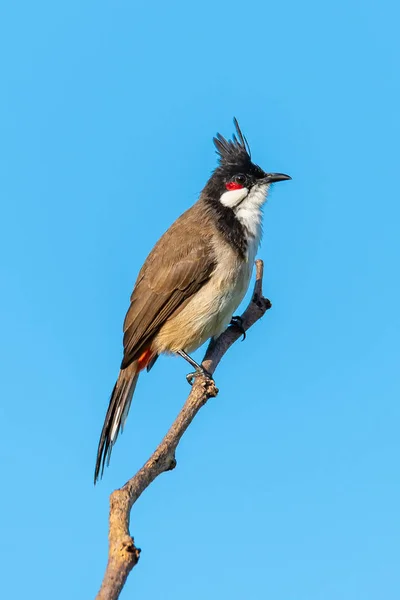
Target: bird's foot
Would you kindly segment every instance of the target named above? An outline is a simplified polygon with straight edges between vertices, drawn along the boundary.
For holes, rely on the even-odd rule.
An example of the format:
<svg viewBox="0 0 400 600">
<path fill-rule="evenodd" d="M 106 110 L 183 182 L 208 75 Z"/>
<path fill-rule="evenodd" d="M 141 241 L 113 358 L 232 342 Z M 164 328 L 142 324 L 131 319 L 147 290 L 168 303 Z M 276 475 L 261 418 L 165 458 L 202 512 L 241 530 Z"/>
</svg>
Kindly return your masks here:
<svg viewBox="0 0 400 600">
<path fill-rule="evenodd" d="M 191 366 L 195 368 L 195 371 L 188 374 L 186 377 L 187 380 L 190 385 L 193 385 L 195 378 L 201 376 L 209 380 L 213 381 L 212 375 L 202 366 L 200 365 L 193 359 L 183 350 L 179 350 L 177 353 L 188 362 Z"/>
<path fill-rule="evenodd" d="M 212 376 L 207 370 L 200 366 L 200 368 L 195 370 L 196 371 L 187 374 L 186 377 L 188 383 L 192 386 L 194 382 L 195 378 L 200 376 L 212 381 L 213 380 Z"/>
<path fill-rule="evenodd" d="M 235 328 L 243 335 L 242 340 L 243 342 L 246 338 L 246 332 L 243 326 L 243 320 L 241 316 L 233 316 L 230 322 L 230 326 L 234 327 Z"/>
</svg>

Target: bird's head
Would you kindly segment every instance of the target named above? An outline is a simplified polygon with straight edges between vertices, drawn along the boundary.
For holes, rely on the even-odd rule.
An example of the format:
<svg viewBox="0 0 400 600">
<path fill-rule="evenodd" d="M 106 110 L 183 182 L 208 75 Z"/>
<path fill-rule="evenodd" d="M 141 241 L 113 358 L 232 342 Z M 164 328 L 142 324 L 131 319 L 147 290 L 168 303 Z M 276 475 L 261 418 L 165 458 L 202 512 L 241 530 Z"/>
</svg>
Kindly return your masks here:
<svg viewBox="0 0 400 600">
<path fill-rule="evenodd" d="M 280 173 L 268 173 L 252 162 L 249 145 L 242 133 L 238 123 L 235 117 L 234 122 L 236 131 L 231 140 L 226 140 L 220 133 L 213 139 L 219 158 L 219 165 L 215 170 L 204 188 L 203 193 L 210 199 L 217 200 L 223 205 L 232 209 L 235 213 L 240 208 L 258 209 L 264 204 L 271 184 L 277 182 L 292 179 L 288 175 Z"/>
</svg>

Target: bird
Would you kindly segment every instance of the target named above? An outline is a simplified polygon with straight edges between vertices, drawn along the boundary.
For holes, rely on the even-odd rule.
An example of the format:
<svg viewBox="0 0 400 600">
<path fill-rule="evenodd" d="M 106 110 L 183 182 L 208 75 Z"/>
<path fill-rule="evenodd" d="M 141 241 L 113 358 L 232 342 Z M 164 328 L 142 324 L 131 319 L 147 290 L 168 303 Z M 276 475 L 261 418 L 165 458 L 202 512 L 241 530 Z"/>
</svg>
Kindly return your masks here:
<svg viewBox="0 0 400 600">
<path fill-rule="evenodd" d="M 118 377 L 111 395 L 98 446 L 94 478 L 95 484 L 103 475 L 105 465 L 109 464 L 111 452 L 119 433 L 123 430 L 140 373 L 145 369 L 149 372 L 160 354 L 180 355 L 196 370 L 187 376 L 190 384 L 198 374 L 210 375 L 189 355 L 209 339 L 215 339 L 232 323 L 240 327 L 240 323 L 234 313 L 246 294 L 250 282 L 257 250 L 262 236 L 262 212 L 271 184 L 292 179 L 288 174 L 266 172 L 252 161 L 249 145 L 234 117 L 235 132 L 229 140 L 218 133 L 213 139 L 218 158 L 218 164 L 205 185 L 197 201 L 176 220 L 157 242 L 146 259 L 137 277 L 123 325 L 123 356 Z"/>
</svg>

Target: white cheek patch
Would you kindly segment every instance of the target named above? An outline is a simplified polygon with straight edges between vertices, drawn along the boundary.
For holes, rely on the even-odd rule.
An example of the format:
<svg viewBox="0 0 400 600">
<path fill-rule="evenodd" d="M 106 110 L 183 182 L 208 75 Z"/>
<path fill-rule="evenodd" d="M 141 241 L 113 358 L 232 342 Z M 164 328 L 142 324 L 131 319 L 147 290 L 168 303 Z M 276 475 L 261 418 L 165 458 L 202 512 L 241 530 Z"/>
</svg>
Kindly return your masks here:
<svg viewBox="0 0 400 600">
<path fill-rule="evenodd" d="M 225 206 L 233 208 L 242 201 L 247 195 L 249 191 L 248 188 L 242 188 L 237 190 L 225 191 L 220 198 L 221 203 Z"/>
</svg>

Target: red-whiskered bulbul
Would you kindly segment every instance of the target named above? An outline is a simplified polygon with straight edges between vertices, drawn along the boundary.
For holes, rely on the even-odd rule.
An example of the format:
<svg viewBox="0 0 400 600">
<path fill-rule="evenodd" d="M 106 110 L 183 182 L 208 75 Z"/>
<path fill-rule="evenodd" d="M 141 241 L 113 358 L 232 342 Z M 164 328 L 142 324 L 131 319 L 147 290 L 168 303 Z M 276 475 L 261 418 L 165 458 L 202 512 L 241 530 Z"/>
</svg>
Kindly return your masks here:
<svg viewBox="0 0 400 600">
<path fill-rule="evenodd" d="M 156 244 L 141 268 L 130 299 L 130 306 L 124 321 L 124 354 L 118 378 L 113 390 L 99 442 L 95 471 L 95 482 L 103 472 L 105 463 L 109 461 L 112 448 L 125 422 L 140 372 L 145 368 L 149 371 L 161 353 L 178 354 L 187 360 L 196 370 L 189 378 L 205 371 L 187 353 L 192 352 L 210 338 L 216 338 L 226 329 L 248 288 L 262 232 L 262 208 L 272 183 L 291 179 L 287 174 L 267 173 L 252 162 L 248 143 L 234 118 L 236 132 L 229 141 L 219 134 L 213 139 L 219 159 L 219 164 L 204 187 L 197 202 L 177 219 Z"/>
</svg>

